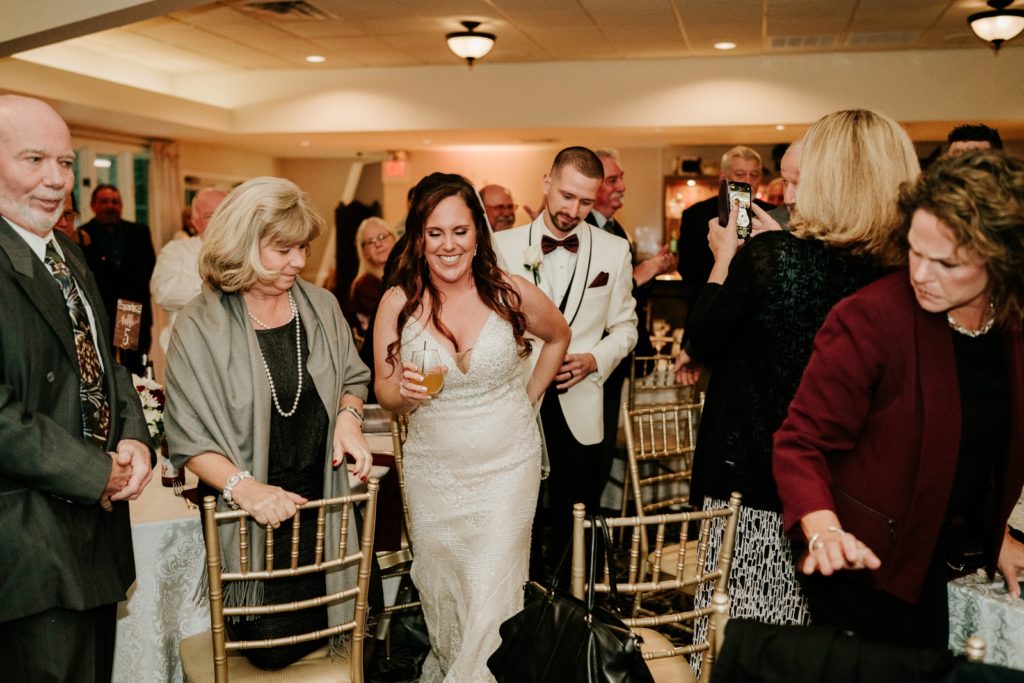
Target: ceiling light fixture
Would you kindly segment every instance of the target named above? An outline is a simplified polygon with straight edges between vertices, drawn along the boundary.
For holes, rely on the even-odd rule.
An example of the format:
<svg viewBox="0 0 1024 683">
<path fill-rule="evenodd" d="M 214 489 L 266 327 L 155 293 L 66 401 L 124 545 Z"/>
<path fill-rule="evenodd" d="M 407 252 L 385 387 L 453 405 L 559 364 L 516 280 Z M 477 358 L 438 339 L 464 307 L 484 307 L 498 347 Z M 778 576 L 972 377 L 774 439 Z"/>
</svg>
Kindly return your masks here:
<svg viewBox="0 0 1024 683">
<path fill-rule="evenodd" d="M 726 41 L 721 42 L 714 43 L 714 47 L 719 50 L 731 50 L 737 47 L 737 43 Z"/>
<path fill-rule="evenodd" d="M 1011 4 L 1013 0 L 987 0 L 987 4 L 994 9 L 970 15 L 967 20 L 971 28 L 978 37 L 989 42 L 997 53 L 1003 43 L 1014 38 L 1024 30 L 1024 10 L 1016 9 L 1005 9 Z"/>
<path fill-rule="evenodd" d="M 323 63 L 326 61 L 326 57 L 319 55 L 310 55 L 304 58 L 306 62 L 313 63 Z"/>
<path fill-rule="evenodd" d="M 475 60 L 483 57 L 489 53 L 496 40 L 496 35 L 489 33 L 475 31 L 481 23 L 474 21 L 460 21 L 466 30 L 448 33 L 446 38 L 449 49 L 457 56 L 465 60 L 471 68 Z"/>
</svg>

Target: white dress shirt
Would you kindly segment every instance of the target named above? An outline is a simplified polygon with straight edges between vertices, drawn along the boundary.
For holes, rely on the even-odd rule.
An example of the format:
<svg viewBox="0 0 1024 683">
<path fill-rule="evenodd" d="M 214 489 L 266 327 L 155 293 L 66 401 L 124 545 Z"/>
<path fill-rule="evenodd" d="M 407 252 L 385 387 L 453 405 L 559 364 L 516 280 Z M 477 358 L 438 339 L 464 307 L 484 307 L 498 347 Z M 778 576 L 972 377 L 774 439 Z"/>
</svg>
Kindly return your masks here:
<svg viewBox="0 0 1024 683">
<path fill-rule="evenodd" d="M 556 306 L 560 305 L 571 282 L 576 266 L 578 255 L 564 248 L 559 247 L 544 256 L 543 272 L 549 286 L 548 292 Z M 543 226 L 541 240 L 544 234 L 556 240 L 563 240 L 570 235 L 578 234 L 582 221 L 575 228 L 563 237 L 558 237 L 549 230 L 545 222 Z"/>
</svg>

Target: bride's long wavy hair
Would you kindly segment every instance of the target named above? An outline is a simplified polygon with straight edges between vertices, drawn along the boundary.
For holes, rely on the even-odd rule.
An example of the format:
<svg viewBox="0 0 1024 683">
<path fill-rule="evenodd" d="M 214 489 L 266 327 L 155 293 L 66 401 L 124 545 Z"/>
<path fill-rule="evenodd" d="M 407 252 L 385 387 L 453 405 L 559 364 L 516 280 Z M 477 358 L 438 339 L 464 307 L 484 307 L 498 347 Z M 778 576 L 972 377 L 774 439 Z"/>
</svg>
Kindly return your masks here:
<svg viewBox="0 0 1024 683">
<path fill-rule="evenodd" d="M 399 366 L 402 331 L 407 320 L 421 308 L 425 292 L 429 294 L 429 320 L 439 332 L 451 341 L 456 351 L 460 351 L 458 343 L 451 331 L 444 325 L 439 316 L 441 305 L 439 293 L 431 278 L 425 254 L 424 229 L 427 220 L 439 203 L 451 196 L 459 196 L 469 209 L 474 222 L 477 250 L 472 260 L 472 273 L 478 295 L 486 306 L 511 325 L 515 340 L 520 349 L 519 355 L 525 358 L 530 354 L 531 344 L 525 336 L 527 319 L 520 309 L 521 299 L 518 292 L 509 283 L 498 265 L 485 215 L 474 187 L 462 176 L 455 174 L 433 173 L 420 181 L 413 190 L 410 211 L 406 221 L 406 238 L 398 256 L 390 284 L 400 288 L 407 297 L 397 318 L 397 339 L 388 345 L 388 363 L 395 369 Z"/>
</svg>

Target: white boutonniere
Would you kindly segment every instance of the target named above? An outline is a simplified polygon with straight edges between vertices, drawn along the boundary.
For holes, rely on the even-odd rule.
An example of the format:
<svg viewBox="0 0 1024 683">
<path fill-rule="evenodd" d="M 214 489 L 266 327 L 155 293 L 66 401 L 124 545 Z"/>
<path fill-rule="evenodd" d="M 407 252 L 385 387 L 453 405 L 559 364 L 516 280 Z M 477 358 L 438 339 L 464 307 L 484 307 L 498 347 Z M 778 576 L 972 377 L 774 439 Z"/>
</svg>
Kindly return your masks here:
<svg viewBox="0 0 1024 683">
<path fill-rule="evenodd" d="M 543 253 L 539 245 L 529 245 L 524 252 L 524 267 L 532 272 L 535 283 L 535 285 L 539 285 L 540 281 L 540 273 L 543 263 Z"/>
</svg>

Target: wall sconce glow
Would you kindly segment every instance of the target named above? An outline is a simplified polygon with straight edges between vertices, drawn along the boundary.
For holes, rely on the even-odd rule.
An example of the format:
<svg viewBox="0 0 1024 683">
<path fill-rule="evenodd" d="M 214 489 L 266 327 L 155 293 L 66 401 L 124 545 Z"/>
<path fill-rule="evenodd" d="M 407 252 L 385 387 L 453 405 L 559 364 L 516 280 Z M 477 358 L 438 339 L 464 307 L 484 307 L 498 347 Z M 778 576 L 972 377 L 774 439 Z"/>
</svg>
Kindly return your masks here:
<svg viewBox="0 0 1024 683">
<path fill-rule="evenodd" d="M 733 42 L 725 41 L 714 43 L 714 48 L 720 50 L 731 50 L 736 48 L 737 44 Z"/>
<path fill-rule="evenodd" d="M 326 62 L 326 57 L 321 55 L 310 55 L 304 58 L 309 63 L 315 63 L 317 64 Z"/>
<path fill-rule="evenodd" d="M 300 146 L 303 147 L 309 147 L 310 145 L 310 141 L 306 140 L 302 140 L 300 143 Z"/>
<path fill-rule="evenodd" d="M 466 30 L 448 33 L 446 37 L 448 47 L 455 55 L 463 59 L 472 67 L 475 60 L 483 57 L 490 52 L 496 40 L 496 36 L 490 33 L 474 31 L 481 23 L 473 21 L 460 21 Z"/>
<path fill-rule="evenodd" d="M 109 159 L 102 158 L 98 158 L 94 160 L 93 164 L 95 168 L 112 168 L 112 161 Z"/>
<path fill-rule="evenodd" d="M 1024 30 L 1024 10 L 1018 9 L 1005 9 L 1011 4 L 1013 0 L 988 0 L 987 4 L 994 9 L 973 14 L 968 17 L 969 25 L 976 35 L 982 39 L 989 42 L 997 53 L 1003 43 L 1014 38 Z"/>
<path fill-rule="evenodd" d="M 784 131 L 786 127 L 784 126 L 786 125 L 779 124 L 775 126 L 775 130 L 778 131 Z"/>
<path fill-rule="evenodd" d="M 695 187 L 697 182 L 693 179 L 688 179 L 686 183 L 688 187 Z"/>
</svg>

